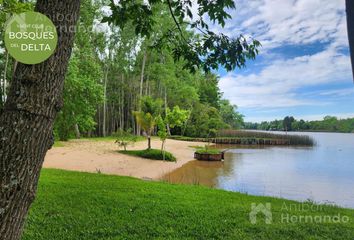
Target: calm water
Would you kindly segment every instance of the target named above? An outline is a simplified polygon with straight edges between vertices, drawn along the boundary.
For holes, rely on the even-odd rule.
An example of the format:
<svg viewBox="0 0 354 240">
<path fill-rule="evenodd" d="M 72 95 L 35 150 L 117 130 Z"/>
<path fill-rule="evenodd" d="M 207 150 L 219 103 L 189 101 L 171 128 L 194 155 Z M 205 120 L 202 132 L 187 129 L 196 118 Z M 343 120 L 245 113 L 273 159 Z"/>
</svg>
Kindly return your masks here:
<svg viewBox="0 0 354 240">
<path fill-rule="evenodd" d="M 318 144 L 314 147 L 268 147 L 246 148 L 231 146 L 223 146 L 231 149 L 226 153 L 224 162 L 210 162 L 192 161 L 166 176 L 167 180 L 172 182 L 194 184 L 200 184 L 232 191 L 236 191 L 248 193 L 254 195 L 263 195 L 274 196 L 297 200 L 310 200 L 322 203 L 330 203 L 346 207 L 354 208 L 354 134 L 326 133 L 300 133 L 312 136 Z"/>
</svg>

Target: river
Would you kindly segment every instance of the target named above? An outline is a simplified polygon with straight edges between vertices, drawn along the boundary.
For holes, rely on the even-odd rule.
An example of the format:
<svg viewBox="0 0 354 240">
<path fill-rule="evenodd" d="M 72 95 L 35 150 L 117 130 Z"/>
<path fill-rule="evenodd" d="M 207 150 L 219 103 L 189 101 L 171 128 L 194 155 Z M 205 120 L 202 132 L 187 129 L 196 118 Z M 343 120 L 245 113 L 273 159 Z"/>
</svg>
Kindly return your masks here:
<svg viewBox="0 0 354 240">
<path fill-rule="evenodd" d="M 166 180 L 175 183 L 198 184 L 226 190 L 246 193 L 254 195 L 271 196 L 303 201 L 310 200 L 319 203 L 335 204 L 343 207 L 354 208 L 354 134 L 332 133 L 292 133 L 312 136 L 317 144 L 313 147 L 256 147 L 222 146 L 222 148 L 230 148 L 225 155 L 225 162 L 212 162 L 192 161 L 164 177 Z"/>
</svg>

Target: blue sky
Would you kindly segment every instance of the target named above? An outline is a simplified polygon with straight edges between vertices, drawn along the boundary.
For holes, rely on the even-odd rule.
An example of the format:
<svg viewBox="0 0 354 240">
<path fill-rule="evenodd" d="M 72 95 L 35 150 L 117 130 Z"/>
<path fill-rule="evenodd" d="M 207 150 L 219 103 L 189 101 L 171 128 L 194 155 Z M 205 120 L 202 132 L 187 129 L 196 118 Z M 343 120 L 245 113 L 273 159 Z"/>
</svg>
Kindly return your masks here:
<svg viewBox="0 0 354 240">
<path fill-rule="evenodd" d="M 307 120 L 321 119 L 327 115 L 334 115 L 340 118 L 354 117 L 354 86 L 351 73 L 346 26 L 345 5 L 345 0 L 236 0 L 237 10 L 230 13 L 234 19 L 228 21 L 224 29 L 214 27 L 214 31 L 222 32 L 230 36 L 237 36 L 241 33 L 247 36 L 251 36 L 262 42 L 261 52 L 256 61 L 248 63 L 247 68 L 228 73 L 222 70 L 218 71 L 221 77 L 219 85 L 225 97 L 238 106 L 241 113 L 245 115 L 245 120 L 257 122 L 264 120 L 280 119 L 288 115 Z"/>
</svg>

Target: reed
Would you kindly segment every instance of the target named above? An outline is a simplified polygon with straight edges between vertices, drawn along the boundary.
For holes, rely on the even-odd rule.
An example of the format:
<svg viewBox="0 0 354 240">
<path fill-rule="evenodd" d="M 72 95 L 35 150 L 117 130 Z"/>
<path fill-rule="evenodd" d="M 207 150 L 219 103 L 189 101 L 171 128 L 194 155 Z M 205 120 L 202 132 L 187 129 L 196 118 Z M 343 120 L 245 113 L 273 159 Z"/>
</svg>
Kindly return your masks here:
<svg viewBox="0 0 354 240">
<path fill-rule="evenodd" d="M 259 141 L 260 139 L 265 141 L 268 140 L 278 140 L 286 142 L 290 145 L 298 145 L 311 146 L 315 145 L 315 143 L 314 139 L 309 136 L 305 135 L 283 134 L 267 132 L 252 131 L 238 130 L 226 129 L 224 130 L 219 130 L 217 134 L 217 138 L 231 138 L 250 139 L 254 139 Z"/>
<path fill-rule="evenodd" d="M 288 145 L 293 146 L 314 146 L 315 142 L 312 138 L 306 135 L 277 134 L 276 133 L 260 132 L 254 131 L 232 130 L 220 130 L 215 137 L 211 138 L 201 138 L 181 136 L 171 136 L 168 138 L 176 140 L 185 141 L 206 142 L 220 144 L 245 145 L 279 145 L 284 146 Z"/>
</svg>

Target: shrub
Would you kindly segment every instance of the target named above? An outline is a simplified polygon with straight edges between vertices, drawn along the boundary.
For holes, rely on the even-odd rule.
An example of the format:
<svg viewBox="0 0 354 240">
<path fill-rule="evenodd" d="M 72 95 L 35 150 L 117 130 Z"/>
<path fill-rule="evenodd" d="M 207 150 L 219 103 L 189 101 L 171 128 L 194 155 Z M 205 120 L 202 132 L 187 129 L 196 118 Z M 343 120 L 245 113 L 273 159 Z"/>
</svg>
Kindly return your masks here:
<svg viewBox="0 0 354 240">
<path fill-rule="evenodd" d="M 173 155 L 173 154 L 166 151 L 162 151 L 157 149 L 145 149 L 147 150 L 142 150 L 118 151 L 121 153 L 129 155 L 136 156 L 149 159 L 156 160 L 163 160 L 173 162 L 177 161 L 176 160 L 176 159 Z"/>
<path fill-rule="evenodd" d="M 221 152 L 220 150 L 216 149 L 212 149 L 205 147 L 206 148 L 201 148 L 197 149 L 196 153 L 201 154 L 220 154 Z"/>
<path fill-rule="evenodd" d="M 127 145 L 133 144 L 138 140 L 137 136 L 134 135 L 129 132 L 126 132 L 122 130 L 120 130 L 113 135 L 114 136 L 118 139 L 114 142 L 117 143 L 119 147 L 123 147 L 126 152 Z"/>
</svg>

